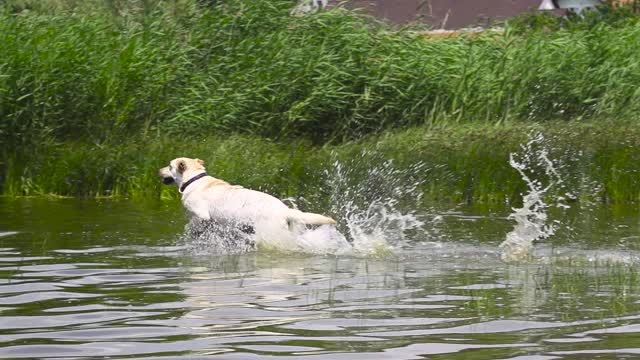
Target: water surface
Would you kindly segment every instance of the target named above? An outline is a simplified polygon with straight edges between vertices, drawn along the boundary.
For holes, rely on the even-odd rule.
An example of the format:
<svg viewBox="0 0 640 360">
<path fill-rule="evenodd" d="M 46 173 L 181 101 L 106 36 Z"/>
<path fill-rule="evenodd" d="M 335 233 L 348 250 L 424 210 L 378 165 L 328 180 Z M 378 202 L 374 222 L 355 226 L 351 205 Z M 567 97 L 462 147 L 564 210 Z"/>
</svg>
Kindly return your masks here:
<svg viewBox="0 0 640 360">
<path fill-rule="evenodd" d="M 556 235 L 537 245 L 537 258 L 529 264 L 506 264 L 501 261 L 498 247 L 514 224 L 506 218 L 510 209 L 447 207 L 422 211 L 426 229 L 385 258 L 253 252 L 235 257 L 193 252 L 180 236 L 187 221 L 178 203 L 83 200 L 0 199 L 0 358 L 112 359 L 161 358 L 275 359 L 280 358 L 329 359 L 566 359 L 632 357 L 640 353 L 640 296 L 637 254 L 640 232 L 637 206 L 574 208 L 563 214 L 563 225 Z"/>
</svg>

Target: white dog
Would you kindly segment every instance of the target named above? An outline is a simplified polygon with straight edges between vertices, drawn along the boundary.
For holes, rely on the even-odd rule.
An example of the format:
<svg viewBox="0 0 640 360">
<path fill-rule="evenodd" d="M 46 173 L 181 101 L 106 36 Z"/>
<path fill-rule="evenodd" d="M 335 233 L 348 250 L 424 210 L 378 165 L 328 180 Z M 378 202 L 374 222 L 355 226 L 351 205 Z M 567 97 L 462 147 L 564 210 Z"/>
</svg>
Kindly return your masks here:
<svg viewBox="0 0 640 360">
<path fill-rule="evenodd" d="M 165 185 L 175 184 L 182 195 L 182 203 L 186 210 L 193 216 L 195 221 L 209 221 L 218 226 L 234 228 L 246 233 L 258 232 L 259 228 L 278 228 L 291 230 L 298 224 L 319 225 L 336 223 L 333 219 L 319 214 L 302 212 L 288 207 L 278 199 L 265 193 L 230 184 L 207 174 L 202 159 L 176 158 L 170 162 L 169 166 L 160 169 L 159 174 Z"/>
</svg>

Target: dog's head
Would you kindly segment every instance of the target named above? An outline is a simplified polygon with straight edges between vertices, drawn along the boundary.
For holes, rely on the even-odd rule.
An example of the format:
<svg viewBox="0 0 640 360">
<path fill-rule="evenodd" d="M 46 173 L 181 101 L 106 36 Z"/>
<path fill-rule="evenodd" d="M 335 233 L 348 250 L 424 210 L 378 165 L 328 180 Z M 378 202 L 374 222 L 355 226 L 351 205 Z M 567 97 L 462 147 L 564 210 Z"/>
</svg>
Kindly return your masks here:
<svg viewBox="0 0 640 360">
<path fill-rule="evenodd" d="M 186 173 L 186 175 L 195 171 L 205 170 L 204 161 L 199 159 L 186 158 L 177 158 L 170 161 L 169 166 L 164 167 L 159 170 L 158 174 L 165 185 L 175 184 L 179 187 L 182 183 Z"/>
</svg>

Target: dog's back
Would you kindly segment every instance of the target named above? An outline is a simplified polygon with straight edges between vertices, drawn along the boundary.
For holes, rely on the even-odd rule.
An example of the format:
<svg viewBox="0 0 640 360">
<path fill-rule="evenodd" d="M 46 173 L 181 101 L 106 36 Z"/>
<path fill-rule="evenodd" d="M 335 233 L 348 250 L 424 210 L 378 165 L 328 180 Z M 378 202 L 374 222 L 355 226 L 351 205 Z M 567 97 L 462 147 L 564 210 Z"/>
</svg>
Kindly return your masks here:
<svg viewBox="0 0 640 360">
<path fill-rule="evenodd" d="M 308 213 L 295 209 L 290 208 L 277 198 L 265 193 L 236 186 L 230 185 L 226 186 L 209 187 L 201 200 L 207 201 L 209 205 L 210 211 L 212 217 L 233 218 L 242 219 L 253 222 L 267 220 L 293 222 L 312 225 L 335 224 L 334 220 L 325 216 L 313 213 Z"/>
</svg>

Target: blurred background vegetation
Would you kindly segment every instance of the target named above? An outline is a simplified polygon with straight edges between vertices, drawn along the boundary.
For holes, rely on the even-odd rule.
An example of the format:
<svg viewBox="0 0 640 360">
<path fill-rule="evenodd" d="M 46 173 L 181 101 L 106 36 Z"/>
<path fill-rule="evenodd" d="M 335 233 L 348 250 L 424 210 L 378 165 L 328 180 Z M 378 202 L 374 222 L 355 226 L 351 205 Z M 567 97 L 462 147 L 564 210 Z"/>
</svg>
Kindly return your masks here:
<svg viewBox="0 0 640 360">
<path fill-rule="evenodd" d="M 599 11 L 562 18 L 544 14 L 526 15 L 509 21 L 500 29 L 454 36 L 432 36 L 425 27 L 409 26 L 398 28 L 340 8 L 302 16 L 290 16 L 295 1 L 217 0 L 0 0 L 0 185 L 5 196 L 40 195 L 159 197 L 173 196 L 155 180 L 155 170 L 178 155 L 209 159 L 211 172 L 282 196 L 308 192 L 335 159 L 359 156 L 365 148 L 405 162 L 425 161 L 430 164 L 428 194 L 457 201 L 512 201 L 523 188 L 517 173 L 508 167 L 508 157 L 532 130 L 552 133 L 555 147 L 590 155 L 572 176 L 583 183 L 598 184 L 598 192 L 584 195 L 608 201 L 637 201 L 640 195 L 634 176 L 640 168 L 634 154 L 640 135 L 637 123 L 640 105 L 640 28 L 637 14 L 624 7 L 605 6 Z"/>
</svg>

